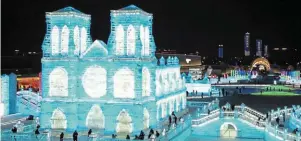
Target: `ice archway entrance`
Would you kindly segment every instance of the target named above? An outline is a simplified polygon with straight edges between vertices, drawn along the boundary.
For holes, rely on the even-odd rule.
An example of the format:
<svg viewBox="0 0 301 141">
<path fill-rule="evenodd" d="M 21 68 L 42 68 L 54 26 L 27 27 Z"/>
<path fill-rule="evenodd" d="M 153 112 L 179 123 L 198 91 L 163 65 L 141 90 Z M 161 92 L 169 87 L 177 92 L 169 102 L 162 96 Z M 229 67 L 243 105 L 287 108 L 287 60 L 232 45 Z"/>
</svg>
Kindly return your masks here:
<svg viewBox="0 0 301 141">
<path fill-rule="evenodd" d="M 65 114 L 59 109 L 58 108 L 54 110 L 52 115 L 51 122 L 51 128 L 54 129 L 66 129 L 67 127 L 67 122 Z"/>
<path fill-rule="evenodd" d="M 220 130 L 220 136 L 223 138 L 236 138 L 237 136 L 237 131 L 238 131 L 236 126 L 235 125 L 235 124 L 229 122 L 225 122 L 225 123 L 221 125 Z"/>
<path fill-rule="evenodd" d="M 92 106 L 87 116 L 86 122 L 86 126 L 90 129 L 100 129 L 104 128 L 104 116 L 101 109 L 98 105 L 93 105 L 95 106 Z"/>
<path fill-rule="evenodd" d="M 132 119 L 128 113 L 124 108 L 119 114 L 117 118 L 117 123 L 116 132 L 119 133 L 123 133 L 128 134 L 132 132 L 133 130 L 132 123 Z"/>
</svg>

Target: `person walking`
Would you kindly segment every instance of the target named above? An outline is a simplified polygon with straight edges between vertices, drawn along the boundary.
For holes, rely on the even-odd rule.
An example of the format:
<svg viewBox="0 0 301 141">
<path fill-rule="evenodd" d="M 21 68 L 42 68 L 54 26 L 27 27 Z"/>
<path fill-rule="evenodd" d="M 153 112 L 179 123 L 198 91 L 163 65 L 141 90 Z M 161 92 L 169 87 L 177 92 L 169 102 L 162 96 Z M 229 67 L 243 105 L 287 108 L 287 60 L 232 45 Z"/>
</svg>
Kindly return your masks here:
<svg viewBox="0 0 301 141">
<path fill-rule="evenodd" d="M 75 130 L 73 134 L 73 141 L 78 141 L 78 134 L 76 130 Z"/>
</svg>

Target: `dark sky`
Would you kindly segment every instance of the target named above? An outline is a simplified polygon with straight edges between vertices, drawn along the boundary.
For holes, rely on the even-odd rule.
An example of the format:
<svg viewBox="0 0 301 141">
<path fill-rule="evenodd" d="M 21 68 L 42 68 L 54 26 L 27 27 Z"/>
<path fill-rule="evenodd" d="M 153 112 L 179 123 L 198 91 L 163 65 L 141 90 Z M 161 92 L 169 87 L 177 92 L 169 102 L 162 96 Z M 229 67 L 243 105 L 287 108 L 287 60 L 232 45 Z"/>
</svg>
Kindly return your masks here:
<svg viewBox="0 0 301 141">
<path fill-rule="evenodd" d="M 217 48 L 218 44 L 224 44 L 224 50 L 226 56 L 243 54 L 243 37 L 245 32 L 251 32 L 251 45 L 254 49 L 256 38 L 261 38 L 264 44 L 268 44 L 270 48 L 277 47 L 297 48 L 301 49 L 301 13 L 297 2 L 285 0 L 206 0 L 185 1 L 183 0 L 171 1 L 162 0 L 156 1 L 136 0 L 138 1 L 120 0 L 81 0 L 77 1 L 65 0 L 6 0 L 2 2 L 2 55 L 9 55 L 16 49 L 23 51 L 41 51 L 41 46 L 45 33 L 46 26 L 45 21 L 45 12 L 51 12 L 67 6 L 71 6 L 85 13 L 92 15 L 92 23 L 91 32 L 93 40 L 98 39 L 107 41 L 109 35 L 110 21 L 109 13 L 111 9 L 118 9 L 133 4 L 154 15 L 153 32 L 157 48 L 164 48 L 175 49 L 179 51 L 192 52 L 198 50 L 201 55 L 217 55 Z"/>
</svg>

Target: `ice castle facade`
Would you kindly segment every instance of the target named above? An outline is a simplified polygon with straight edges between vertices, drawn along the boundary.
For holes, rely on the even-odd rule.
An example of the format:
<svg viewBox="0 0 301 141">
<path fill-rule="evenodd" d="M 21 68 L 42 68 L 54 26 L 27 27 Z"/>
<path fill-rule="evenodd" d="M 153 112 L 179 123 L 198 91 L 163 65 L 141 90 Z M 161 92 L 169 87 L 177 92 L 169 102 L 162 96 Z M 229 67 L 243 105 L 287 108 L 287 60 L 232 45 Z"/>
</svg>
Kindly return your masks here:
<svg viewBox="0 0 301 141">
<path fill-rule="evenodd" d="M 53 12 L 47 12 L 46 17 L 47 29 L 42 46 L 43 56 L 41 60 L 42 64 L 42 95 L 40 119 L 41 128 L 46 129 L 74 131 L 75 130 L 86 130 L 91 129 L 104 131 L 106 133 L 136 133 L 144 129 L 156 127 L 160 121 L 167 118 L 173 111 L 179 112 L 186 108 L 185 80 L 180 74 L 180 67 L 178 58 L 174 57 L 160 58 L 158 61 L 155 55 L 156 48 L 152 32 L 152 25 L 153 15 L 133 5 L 117 10 L 111 10 L 111 32 L 107 44 L 99 40 L 92 41 L 90 34 L 91 16 L 83 13 L 71 7 L 67 7 Z"/>
</svg>

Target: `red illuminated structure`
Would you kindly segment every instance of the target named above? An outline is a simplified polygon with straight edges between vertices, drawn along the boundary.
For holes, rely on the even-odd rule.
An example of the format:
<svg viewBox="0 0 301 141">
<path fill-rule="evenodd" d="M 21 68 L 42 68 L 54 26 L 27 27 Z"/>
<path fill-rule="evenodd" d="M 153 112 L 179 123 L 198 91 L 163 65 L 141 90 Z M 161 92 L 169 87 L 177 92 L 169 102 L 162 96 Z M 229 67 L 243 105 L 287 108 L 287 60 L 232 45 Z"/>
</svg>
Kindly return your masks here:
<svg viewBox="0 0 301 141">
<path fill-rule="evenodd" d="M 39 73 L 39 76 L 27 77 L 18 77 L 17 80 L 17 86 L 18 90 L 24 89 L 25 90 L 30 89 L 28 88 L 32 88 L 33 91 L 40 91 L 41 85 L 41 78 L 40 80 L 41 73 Z"/>
</svg>

